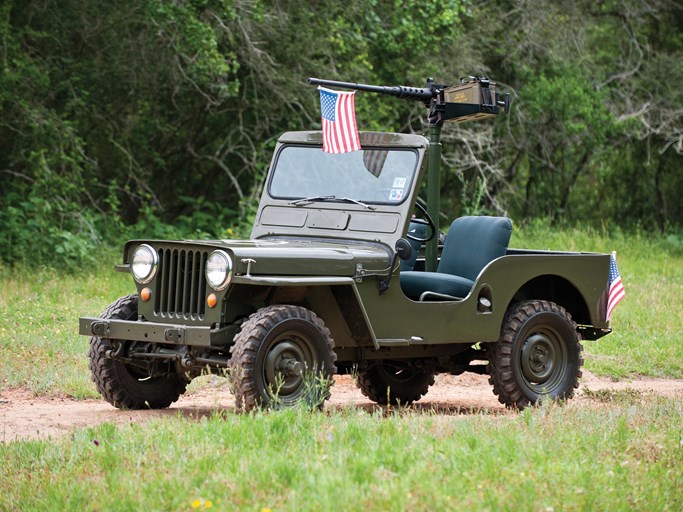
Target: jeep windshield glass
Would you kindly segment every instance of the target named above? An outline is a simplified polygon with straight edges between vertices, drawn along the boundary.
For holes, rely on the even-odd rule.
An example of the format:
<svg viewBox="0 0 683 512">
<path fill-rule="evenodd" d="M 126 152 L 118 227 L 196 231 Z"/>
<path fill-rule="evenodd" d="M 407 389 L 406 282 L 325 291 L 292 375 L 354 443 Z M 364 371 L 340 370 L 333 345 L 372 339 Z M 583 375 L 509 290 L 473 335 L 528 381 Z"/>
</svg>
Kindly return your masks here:
<svg viewBox="0 0 683 512">
<path fill-rule="evenodd" d="M 416 172 L 418 155 L 416 151 L 409 149 L 370 148 L 343 154 L 325 154 L 320 147 L 286 146 L 279 151 L 269 186 L 269 193 L 272 197 L 291 200 L 296 204 L 297 199 L 329 201 L 337 201 L 382 204 L 397 204 L 406 200 Z"/>
</svg>

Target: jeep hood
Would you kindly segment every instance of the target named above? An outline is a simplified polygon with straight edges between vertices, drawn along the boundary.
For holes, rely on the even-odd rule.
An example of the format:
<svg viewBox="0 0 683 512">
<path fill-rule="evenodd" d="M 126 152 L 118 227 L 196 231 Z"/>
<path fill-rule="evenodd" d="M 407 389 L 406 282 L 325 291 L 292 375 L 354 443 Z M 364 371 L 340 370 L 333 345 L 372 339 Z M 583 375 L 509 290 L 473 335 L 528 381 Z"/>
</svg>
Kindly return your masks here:
<svg viewBox="0 0 683 512">
<path fill-rule="evenodd" d="M 393 253 L 386 245 L 374 242 L 350 240 L 334 241 L 315 239 L 278 238 L 278 239 L 190 241 L 129 241 L 126 245 L 124 258 L 127 264 L 134 248 L 140 243 L 147 243 L 156 249 L 201 250 L 213 251 L 219 249 L 225 250 L 233 259 L 233 270 L 236 275 L 252 274 L 261 276 L 274 275 L 307 276 L 356 276 L 359 264 L 364 271 L 387 272 Z"/>
</svg>

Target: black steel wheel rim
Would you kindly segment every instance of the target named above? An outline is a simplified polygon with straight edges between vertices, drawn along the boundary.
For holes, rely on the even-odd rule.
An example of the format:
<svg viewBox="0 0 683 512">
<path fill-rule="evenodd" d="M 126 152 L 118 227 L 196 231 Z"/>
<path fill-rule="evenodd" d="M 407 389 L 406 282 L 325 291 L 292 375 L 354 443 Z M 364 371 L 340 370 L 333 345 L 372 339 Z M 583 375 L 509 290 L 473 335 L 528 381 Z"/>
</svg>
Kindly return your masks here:
<svg viewBox="0 0 683 512">
<path fill-rule="evenodd" d="M 520 376 L 525 386 L 536 394 L 551 394 L 561 386 L 567 373 L 568 359 L 569 361 L 567 350 L 560 335 L 553 329 L 547 328 L 543 329 L 537 329 L 526 337 L 521 345 L 520 352 Z"/>
<path fill-rule="evenodd" d="M 314 368 L 316 362 L 314 341 L 310 337 L 299 331 L 287 331 L 277 335 L 269 344 L 264 356 L 262 379 L 264 390 L 269 396 L 276 396 L 285 401 L 294 401 L 302 395 L 305 388 L 305 373 Z"/>
</svg>

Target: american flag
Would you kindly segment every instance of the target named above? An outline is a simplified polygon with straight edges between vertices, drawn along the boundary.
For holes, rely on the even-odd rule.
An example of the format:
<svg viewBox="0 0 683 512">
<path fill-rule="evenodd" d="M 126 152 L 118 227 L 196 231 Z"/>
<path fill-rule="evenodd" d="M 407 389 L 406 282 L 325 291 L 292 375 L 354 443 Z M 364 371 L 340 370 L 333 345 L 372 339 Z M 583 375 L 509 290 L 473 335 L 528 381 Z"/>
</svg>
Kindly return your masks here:
<svg viewBox="0 0 683 512">
<path fill-rule="evenodd" d="M 339 92 L 319 87 L 320 93 L 323 140 L 323 151 L 330 153 L 345 153 L 360 149 L 360 142 L 355 117 L 354 92 Z"/>
<path fill-rule="evenodd" d="M 621 278 L 616 263 L 615 252 L 610 257 L 609 289 L 608 296 L 608 300 L 606 316 L 607 320 L 609 320 L 614 309 L 617 305 L 625 296 L 625 292 Z"/>
</svg>

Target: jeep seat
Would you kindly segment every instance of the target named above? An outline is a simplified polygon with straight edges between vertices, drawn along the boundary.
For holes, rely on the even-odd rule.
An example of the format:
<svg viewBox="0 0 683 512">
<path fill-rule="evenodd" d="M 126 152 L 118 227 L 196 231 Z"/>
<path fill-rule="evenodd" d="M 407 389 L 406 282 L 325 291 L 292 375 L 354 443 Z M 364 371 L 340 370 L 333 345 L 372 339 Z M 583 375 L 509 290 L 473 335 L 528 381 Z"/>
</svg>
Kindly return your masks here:
<svg viewBox="0 0 683 512">
<path fill-rule="evenodd" d="M 423 300 L 431 295 L 436 298 L 455 299 L 467 297 L 477 277 L 483 268 L 493 260 L 506 254 L 512 230 L 511 220 L 505 217 L 467 216 L 454 220 L 449 229 L 436 272 L 406 271 L 400 273 L 400 283 L 404 294 L 413 299 Z"/>
</svg>

